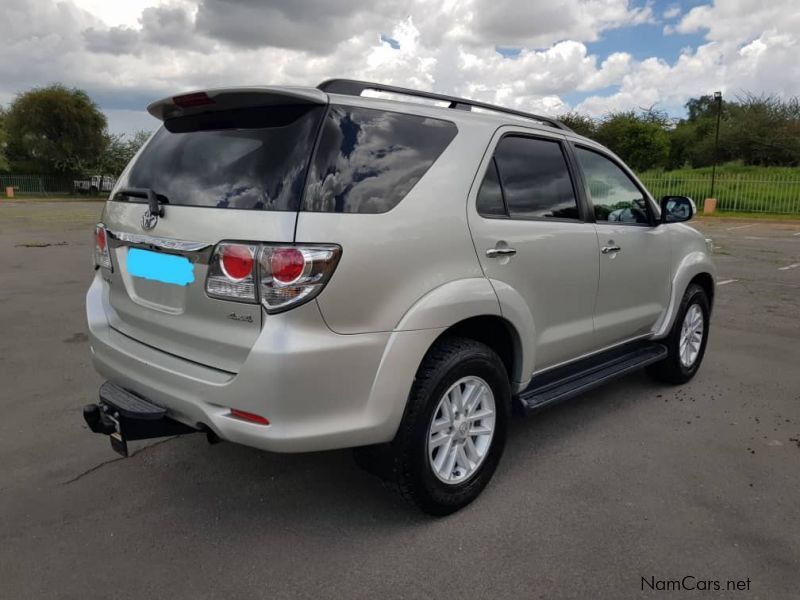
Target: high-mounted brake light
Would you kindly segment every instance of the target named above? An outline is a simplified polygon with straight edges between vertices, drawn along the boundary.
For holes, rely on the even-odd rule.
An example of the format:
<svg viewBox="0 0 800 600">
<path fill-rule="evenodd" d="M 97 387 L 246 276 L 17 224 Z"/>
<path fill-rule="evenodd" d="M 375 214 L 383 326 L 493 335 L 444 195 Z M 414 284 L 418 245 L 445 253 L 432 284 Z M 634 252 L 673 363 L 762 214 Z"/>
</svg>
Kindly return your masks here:
<svg viewBox="0 0 800 600">
<path fill-rule="evenodd" d="M 187 108 L 199 106 L 211 105 L 216 104 L 214 100 L 208 96 L 206 92 L 197 92 L 195 93 L 186 94 L 173 97 L 172 100 L 175 105 L 183 108 Z"/>
<path fill-rule="evenodd" d="M 101 222 L 95 226 L 95 242 L 93 256 L 94 254 L 94 263 L 96 267 L 101 267 L 112 270 L 112 265 L 110 257 L 110 253 L 108 247 L 107 232 L 105 227 Z"/>
</svg>

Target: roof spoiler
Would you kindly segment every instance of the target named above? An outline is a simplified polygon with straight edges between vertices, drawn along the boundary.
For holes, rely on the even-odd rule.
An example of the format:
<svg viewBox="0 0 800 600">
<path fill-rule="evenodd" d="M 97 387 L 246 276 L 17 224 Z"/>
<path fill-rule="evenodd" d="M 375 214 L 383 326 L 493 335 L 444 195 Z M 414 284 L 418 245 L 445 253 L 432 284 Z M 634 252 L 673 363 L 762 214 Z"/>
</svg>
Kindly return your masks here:
<svg viewBox="0 0 800 600">
<path fill-rule="evenodd" d="M 273 86 L 263 87 L 223 88 L 194 91 L 165 98 L 152 103 L 146 108 L 150 114 L 160 120 L 201 113 L 253 107 L 295 104 L 324 105 L 328 103 L 328 95 L 323 91 L 312 88 Z"/>
</svg>

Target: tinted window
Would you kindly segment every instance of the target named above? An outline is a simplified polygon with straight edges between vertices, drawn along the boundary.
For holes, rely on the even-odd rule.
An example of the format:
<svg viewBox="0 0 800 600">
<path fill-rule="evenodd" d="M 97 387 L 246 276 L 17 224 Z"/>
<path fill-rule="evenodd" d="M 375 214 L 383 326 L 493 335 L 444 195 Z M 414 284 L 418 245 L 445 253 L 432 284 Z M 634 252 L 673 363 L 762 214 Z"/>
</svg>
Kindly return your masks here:
<svg viewBox="0 0 800 600">
<path fill-rule="evenodd" d="M 505 216 L 506 214 L 502 193 L 497 172 L 496 164 L 493 159 L 489 165 L 485 176 L 478 193 L 476 206 L 479 214 L 489 216 Z"/>
<path fill-rule="evenodd" d="M 565 157 L 558 142 L 524 137 L 505 137 L 498 146 L 495 155 L 506 203 L 511 217 L 564 218 L 579 218 L 578 207 Z"/>
<path fill-rule="evenodd" d="M 596 222 L 631 223 L 650 223 L 649 214 L 649 208 L 642 192 L 622 169 L 613 162 L 600 154 L 577 146 L 575 150 L 587 184 L 589 195 L 593 204 Z"/>
<path fill-rule="evenodd" d="M 332 105 L 324 121 L 323 131 L 309 176 L 305 195 L 304 210 L 311 211 L 357 213 L 383 213 L 395 207 L 423 176 L 457 134 L 456 126 L 452 122 L 412 115 L 369 109 Z"/>
<path fill-rule="evenodd" d="M 169 204 L 225 208 L 271 210 L 297 210 L 318 124 L 324 109 L 320 107 L 296 106 L 277 106 L 197 115 L 168 120 L 149 142 L 138 158 L 122 176 L 120 187 L 150 188 L 167 199 Z M 125 200 L 129 197 L 119 196 L 114 199 Z"/>
</svg>

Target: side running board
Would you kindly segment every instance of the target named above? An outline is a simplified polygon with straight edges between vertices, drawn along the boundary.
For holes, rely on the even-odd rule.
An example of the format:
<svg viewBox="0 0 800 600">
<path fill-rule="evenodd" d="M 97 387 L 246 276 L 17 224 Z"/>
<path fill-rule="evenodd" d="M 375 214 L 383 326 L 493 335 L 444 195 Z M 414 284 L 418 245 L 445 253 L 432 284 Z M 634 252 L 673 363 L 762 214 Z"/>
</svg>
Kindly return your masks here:
<svg viewBox="0 0 800 600">
<path fill-rule="evenodd" d="M 665 346 L 656 342 L 641 342 L 625 346 L 554 369 L 533 378 L 530 385 L 517 396 L 525 410 L 534 410 L 575 396 L 608 382 L 666 358 L 668 352 Z"/>
</svg>

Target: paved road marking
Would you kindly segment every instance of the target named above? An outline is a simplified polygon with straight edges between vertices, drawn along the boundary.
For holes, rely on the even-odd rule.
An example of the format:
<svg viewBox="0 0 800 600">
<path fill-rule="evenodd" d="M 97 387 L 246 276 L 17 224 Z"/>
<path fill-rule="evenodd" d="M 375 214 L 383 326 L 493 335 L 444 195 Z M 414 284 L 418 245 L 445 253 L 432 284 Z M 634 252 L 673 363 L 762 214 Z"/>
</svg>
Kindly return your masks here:
<svg viewBox="0 0 800 600">
<path fill-rule="evenodd" d="M 748 240 L 765 240 L 781 242 L 788 242 L 795 243 L 797 240 L 791 240 L 787 238 L 770 237 L 756 236 L 744 236 L 743 239 Z"/>
<path fill-rule="evenodd" d="M 737 279 L 727 279 L 729 280 L 724 280 L 717 283 L 717 286 L 721 286 L 725 285 L 738 281 Z"/>
<path fill-rule="evenodd" d="M 791 234 L 794 236 L 800 236 L 800 232 L 795 232 L 797 233 Z"/>
<path fill-rule="evenodd" d="M 800 263 L 795 263 L 790 265 L 778 268 L 778 270 L 784 271 L 800 267 Z"/>
<path fill-rule="evenodd" d="M 727 231 L 730 231 L 742 229 L 753 227 L 756 225 L 754 224 L 747 224 L 749 225 L 744 225 L 732 227 L 727 228 Z"/>
</svg>

